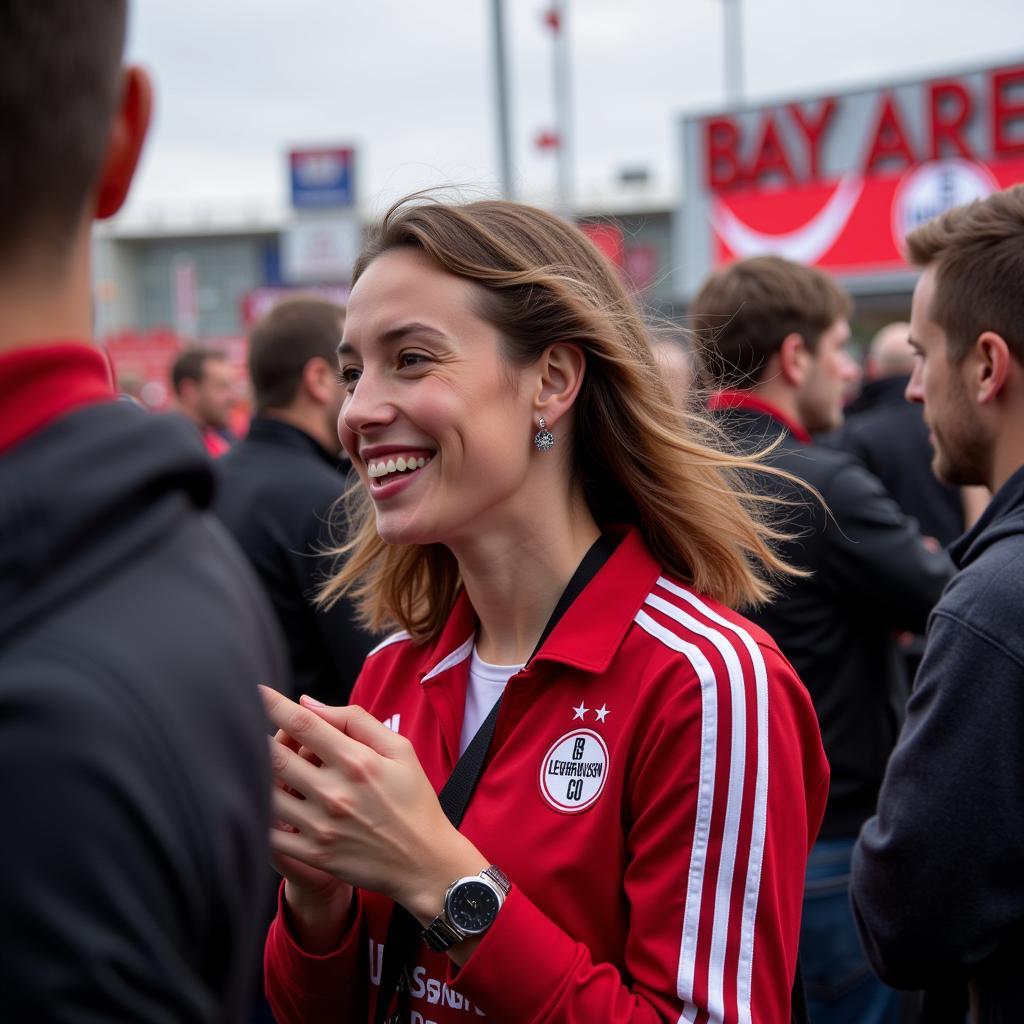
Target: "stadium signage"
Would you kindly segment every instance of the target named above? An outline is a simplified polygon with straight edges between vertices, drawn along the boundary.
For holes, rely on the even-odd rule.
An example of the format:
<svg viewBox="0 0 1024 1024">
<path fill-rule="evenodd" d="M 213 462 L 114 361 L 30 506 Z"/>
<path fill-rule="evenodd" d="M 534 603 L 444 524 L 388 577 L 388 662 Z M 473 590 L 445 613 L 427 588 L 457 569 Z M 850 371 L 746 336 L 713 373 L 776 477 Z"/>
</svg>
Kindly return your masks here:
<svg viewBox="0 0 1024 1024">
<path fill-rule="evenodd" d="M 923 117 L 906 109 L 892 89 L 881 90 L 872 101 L 859 163 L 861 173 L 868 175 L 951 156 L 970 160 L 1024 156 L 1024 96 L 1017 98 L 1016 91 L 1024 92 L 1024 67 L 990 72 L 977 84 L 968 79 L 948 78 L 927 83 L 921 91 L 925 108 Z M 793 184 L 823 181 L 824 150 L 829 134 L 839 126 L 843 97 L 826 97 L 810 104 L 796 103 L 758 113 L 751 133 L 740 119 L 728 116 L 711 117 L 704 122 L 707 185 L 716 190 L 759 185 L 771 180 Z M 969 129 L 980 120 L 985 144 L 976 148 Z"/>
<path fill-rule="evenodd" d="M 688 298 L 713 266 L 767 251 L 830 269 L 858 291 L 903 290 L 912 277 L 902 252 L 904 233 L 945 209 L 1024 179 L 1024 68 L 1023 64 L 845 93 L 807 97 L 791 102 L 683 120 L 684 207 L 676 261 L 681 269 L 681 293 Z"/>
</svg>

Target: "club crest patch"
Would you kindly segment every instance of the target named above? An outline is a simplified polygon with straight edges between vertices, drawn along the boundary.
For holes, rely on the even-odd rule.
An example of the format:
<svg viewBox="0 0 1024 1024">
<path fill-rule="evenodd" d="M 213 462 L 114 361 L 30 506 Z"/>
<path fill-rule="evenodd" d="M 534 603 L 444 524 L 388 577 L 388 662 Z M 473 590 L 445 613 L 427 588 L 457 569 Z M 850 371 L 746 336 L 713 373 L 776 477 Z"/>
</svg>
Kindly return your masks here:
<svg viewBox="0 0 1024 1024">
<path fill-rule="evenodd" d="M 542 761 L 539 778 L 540 790 L 545 799 L 555 810 L 565 813 L 575 813 L 585 810 L 594 804 L 603 790 L 607 776 L 609 761 L 608 749 L 602 737 L 589 729 L 577 729 L 565 734 L 553 743 Z"/>
</svg>

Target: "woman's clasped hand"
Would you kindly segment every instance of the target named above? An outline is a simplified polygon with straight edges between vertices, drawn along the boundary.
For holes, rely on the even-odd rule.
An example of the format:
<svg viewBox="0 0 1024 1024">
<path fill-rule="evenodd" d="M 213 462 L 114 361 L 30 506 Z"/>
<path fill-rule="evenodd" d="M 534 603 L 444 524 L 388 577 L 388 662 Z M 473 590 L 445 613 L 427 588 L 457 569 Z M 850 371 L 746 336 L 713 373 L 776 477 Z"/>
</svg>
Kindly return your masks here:
<svg viewBox="0 0 1024 1024">
<path fill-rule="evenodd" d="M 307 896 L 311 902 L 339 894 L 339 883 L 381 892 L 426 921 L 440 909 L 439 897 L 456 872 L 474 873 L 488 864 L 449 823 L 410 743 L 358 706 L 328 707 L 304 697 L 299 705 L 267 687 L 261 687 L 268 718 L 279 731 L 269 742 L 275 783 L 271 843 L 276 868 L 286 880 L 289 898 Z"/>
</svg>

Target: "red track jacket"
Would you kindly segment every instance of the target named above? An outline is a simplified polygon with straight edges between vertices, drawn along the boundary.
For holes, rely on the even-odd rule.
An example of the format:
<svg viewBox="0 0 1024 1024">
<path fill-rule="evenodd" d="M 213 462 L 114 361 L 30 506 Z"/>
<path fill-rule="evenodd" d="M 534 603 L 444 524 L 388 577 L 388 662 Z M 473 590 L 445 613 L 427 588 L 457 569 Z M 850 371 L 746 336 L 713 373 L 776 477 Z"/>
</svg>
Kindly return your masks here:
<svg viewBox="0 0 1024 1024">
<path fill-rule="evenodd" d="M 483 1016 L 503 1024 L 580 1024 L 670 1021 L 787 1024 L 796 957 L 805 863 L 823 814 L 829 776 L 813 708 L 802 684 L 770 638 L 741 616 L 663 576 L 637 531 L 632 529 L 555 628 L 528 668 L 509 681 L 488 760 L 461 829 L 514 885 L 493 926 L 462 970 L 422 944 L 410 975 L 410 1024 L 463 1022 Z M 438 792 L 456 764 L 476 617 L 464 593 L 437 640 L 417 647 L 404 633 L 390 638 L 369 656 L 352 698 L 410 740 Z M 267 938 L 267 995 L 281 1024 L 372 1021 L 391 902 L 375 892 L 358 891 L 354 923 L 337 951 L 325 956 L 308 956 L 296 944 L 279 913 Z"/>
</svg>

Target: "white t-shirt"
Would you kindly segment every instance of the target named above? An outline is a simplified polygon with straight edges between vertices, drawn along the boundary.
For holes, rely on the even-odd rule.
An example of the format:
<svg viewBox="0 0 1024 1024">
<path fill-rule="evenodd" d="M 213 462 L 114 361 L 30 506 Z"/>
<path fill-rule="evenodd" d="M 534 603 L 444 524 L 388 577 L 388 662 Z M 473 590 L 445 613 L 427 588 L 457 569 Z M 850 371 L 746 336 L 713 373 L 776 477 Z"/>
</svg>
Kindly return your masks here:
<svg viewBox="0 0 1024 1024">
<path fill-rule="evenodd" d="M 479 656 L 475 644 L 471 658 L 464 716 L 460 744 L 460 756 L 466 749 L 501 695 L 510 677 L 522 669 L 524 664 L 510 665 L 494 665 L 484 661 Z"/>
</svg>

